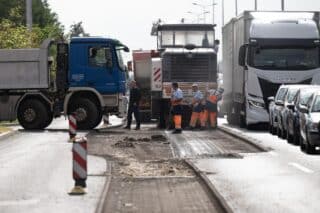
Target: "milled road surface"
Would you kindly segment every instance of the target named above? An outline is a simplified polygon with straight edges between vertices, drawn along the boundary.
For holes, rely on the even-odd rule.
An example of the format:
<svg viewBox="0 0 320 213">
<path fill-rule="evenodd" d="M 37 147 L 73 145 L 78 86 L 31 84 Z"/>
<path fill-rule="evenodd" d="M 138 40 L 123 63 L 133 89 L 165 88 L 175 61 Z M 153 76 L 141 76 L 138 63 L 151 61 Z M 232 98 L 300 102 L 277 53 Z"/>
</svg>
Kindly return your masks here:
<svg viewBox="0 0 320 213">
<path fill-rule="evenodd" d="M 12 136 L 0 142 L 0 213 L 19 213 L 23 212 L 30 213 L 74 213 L 86 213 L 95 212 L 96 206 L 99 200 L 105 180 L 104 174 L 106 170 L 106 161 L 102 158 L 89 156 L 88 162 L 89 172 L 90 175 L 87 182 L 88 186 L 87 191 L 89 193 L 82 197 L 72 197 L 67 194 L 75 184 L 72 178 L 72 156 L 71 149 L 72 145 L 68 142 L 67 121 L 63 119 L 58 119 L 47 129 L 50 131 L 29 132 L 23 130 Z"/>
<path fill-rule="evenodd" d="M 146 213 L 186 213 L 201 212 L 208 213 L 223 212 L 219 204 L 211 196 L 207 188 L 184 162 L 184 161 L 173 159 L 173 154 L 170 143 L 164 136 L 164 132 L 144 125 L 141 131 L 125 131 L 120 129 L 94 132 L 88 136 L 91 142 L 89 150 L 92 154 L 104 156 L 113 165 L 112 170 L 112 176 L 103 208 L 103 212 L 123 212 Z"/>
</svg>

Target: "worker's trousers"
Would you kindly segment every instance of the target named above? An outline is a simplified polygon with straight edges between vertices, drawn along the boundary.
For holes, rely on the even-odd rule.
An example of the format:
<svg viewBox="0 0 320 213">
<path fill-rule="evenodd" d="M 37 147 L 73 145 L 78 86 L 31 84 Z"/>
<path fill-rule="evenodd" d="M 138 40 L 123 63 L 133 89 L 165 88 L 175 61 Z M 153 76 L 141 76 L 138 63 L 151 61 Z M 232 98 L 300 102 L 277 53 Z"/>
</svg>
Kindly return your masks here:
<svg viewBox="0 0 320 213">
<path fill-rule="evenodd" d="M 182 106 L 180 105 L 174 105 L 172 111 L 173 119 L 176 131 L 177 130 L 181 130 L 182 128 L 181 124 L 182 122 Z"/>
<path fill-rule="evenodd" d="M 190 123 L 190 125 L 189 123 L 190 127 L 194 127 L 192 128 L 196 127 L 197 122 L 199 121 L 201 126 L 201 127 L 205 127 L 206 125 L 206 121 L 205 112 L 203 111 L 201 112 L 192 112 Z"/>
<path fill-rule="evenodd" d="M 214 112 L 209 110 L 205 110 L 205 111 L 204 115 L 205 113 L 206 122 L 209 121 L 210 123 L 210 127 L 215 128 L 217 127 L 217 112 Z"/>
</svg>

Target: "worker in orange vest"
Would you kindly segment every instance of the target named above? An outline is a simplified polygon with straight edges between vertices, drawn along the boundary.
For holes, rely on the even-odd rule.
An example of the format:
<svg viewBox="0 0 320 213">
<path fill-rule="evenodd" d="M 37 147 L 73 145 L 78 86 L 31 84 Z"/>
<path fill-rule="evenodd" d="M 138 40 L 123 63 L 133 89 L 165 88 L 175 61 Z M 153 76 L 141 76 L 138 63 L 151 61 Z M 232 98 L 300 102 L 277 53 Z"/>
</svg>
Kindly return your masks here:
<svg viewBox="0 0 320 213">
<path fill-rule="evenodd" d="M 191 130 L 193 130 L 196 126 L 197 122 L 200 121 L 201 128 L 199 129 L 201 130 L 205 129 L 206 122 L 204 114 L 204 108 L 203 101 L 204 97 L 202 93 L 199 89 L 197 84 L 193 84 L 192 87 L 192 88 L 194 95 L 192 101 L 192 113 L 190 123 L 189 125 Z"/>
<path fill-rule="evenodd" d="M 179 89 L 178 83 L 172 83 L 172 90 L 171 100 L 172 112 L 175 128 L 175 129 L 173 132 L 173 134 L 177 134 L 182 133 L 182 129 L 181 125 L 182 121 L 182 107 L 183 93 L 180 88 Z"/>
<path fill-rule="evenodd" d="M 207 92 L 206 96 L 205 115 L 206 121 L 208 121 L 210 122 L 210 126 L 212 129 L 216 129 L 217 127 L 217 104 L 220 98 L 220 95 L 217 90 L 217 84 L 215 83 L 213 83 L 209 85 L 209 89 Z"/>
</svg>

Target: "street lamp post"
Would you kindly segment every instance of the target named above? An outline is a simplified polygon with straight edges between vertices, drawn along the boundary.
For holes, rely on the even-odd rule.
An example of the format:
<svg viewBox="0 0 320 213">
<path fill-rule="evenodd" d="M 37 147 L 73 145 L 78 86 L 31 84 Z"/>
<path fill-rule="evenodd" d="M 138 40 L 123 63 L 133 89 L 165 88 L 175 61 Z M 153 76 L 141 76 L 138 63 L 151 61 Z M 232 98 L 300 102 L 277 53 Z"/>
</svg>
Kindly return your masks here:
<svg viewBox="0 0 320 213">
<path fill-rule="evenodd" d="M 222 5 L 221 3 L 222 11 L 222 26 L 224 26 L 224 17 L 225 19 L 224 15 L 224 11 L 225 13 L 224 8 L 224 0 L 222 0 Z"/>
<path fill-rule="evenodd" d="M 235 0 L 235 16 L 238 16 L 238 2 L 239 1 Z"/>
<path fill-rule="evenodd" d="M 215 0 L 212 0 L 212 22 L 214 26 L 215 22 L 215 7 L 216 3 L 215 5 Z"/>
<path fill-rule="evenodd" d="M 197 23 L 200 23 L 200 20 L 202 20 L 206 21 L 202 18 L 199 17 L 204 15 L 205 12 L 205 14 L 209 13 L 209 11 L 205 11 L 202 13 L 195 13 L 193 12 L 189 11 L 186 13 L 194 15 L 197 17 Z"/>
<path fill-rule="evenodd" d="M 216 5 L 215 0 L 213 0 L 212 5 L 211 4 L 209 5 L 205 5 L 197 3 L 193 3 L 193 5 L 198 6 L 200 6 L 202 8 L 204 16 L 204 20 L 205 20 L 204 22 L 206 22 L 206 18 L 205 13 L 206 15 L 206 7 L 211 6 L 212 6 L 212 11 L 213 9 L 212 14 L 212 22 L 214 25 L 215 21 L 215 16 L 214 18 L 215 12 L 215 7 L 217 4 Z"/>
<path fill-rule="evenodd" d="M 285 4 L 284 0 L 281 0 L 281 10 L 284 11 L 285 9 Z"/>
<path fill-rule="evenodd" d="M 32 0 L 26 0 L 26 25 L 28 30 L 31 31 L 32 31 L 33 20 L 32 19 Z"/>
<path fill-rule="evenodd" d="M 258 5 L 257 1 L 259 0 L 255 0 L 255 11 L 259 10 L 258 9 Z"/>
</svg>

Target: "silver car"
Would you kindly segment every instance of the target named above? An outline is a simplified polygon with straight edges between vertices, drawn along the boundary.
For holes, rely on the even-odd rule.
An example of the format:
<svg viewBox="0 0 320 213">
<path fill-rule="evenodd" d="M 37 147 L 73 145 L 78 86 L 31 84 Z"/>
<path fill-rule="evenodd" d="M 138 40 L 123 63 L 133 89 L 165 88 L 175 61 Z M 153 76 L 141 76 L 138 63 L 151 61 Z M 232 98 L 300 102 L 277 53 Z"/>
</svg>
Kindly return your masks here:
<svg viewBox="0 0 320 213">
<path fill-rule="evenodd" d="M 301 106 L 299 110 L 301 112 L 300 119 L 300 144 L 301 150 L 305 150 L 308 154 L 312 154 L 315 153 L 315 147 L 320 146 L 319 124 L 320 120 L 320 90 L 316 92 L 310 97 L 310 98 L 307 103 L 307 106 Z"/>
<path fill-rule="evenodd" d="M 283 107 L 283 105 L 288 89 L 289 86 L 287 85 L 282 85 L 278 90 L 275 97 L 270 97 L 268 98 L 269 102 L 269 127 L 270 133 L 275 134 L 277 134 L 278 126 L 278 120 L 279 114 L 281 111 Z"/>
</svg>

